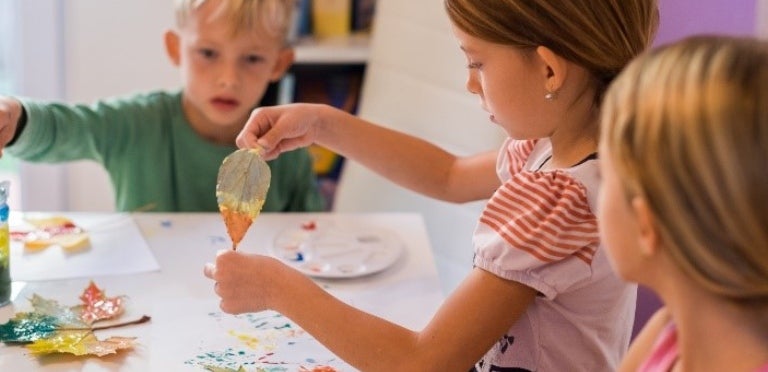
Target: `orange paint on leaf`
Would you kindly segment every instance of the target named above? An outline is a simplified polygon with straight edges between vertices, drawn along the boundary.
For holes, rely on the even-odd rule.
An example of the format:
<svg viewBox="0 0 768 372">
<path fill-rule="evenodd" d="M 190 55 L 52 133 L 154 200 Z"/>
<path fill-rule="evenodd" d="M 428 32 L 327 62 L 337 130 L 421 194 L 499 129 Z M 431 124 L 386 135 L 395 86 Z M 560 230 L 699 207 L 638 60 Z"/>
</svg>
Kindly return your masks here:
<svg viewBox="0 0 768 372">
<path fill-rule="evenodd" d="M 242 240 L 253 221 L 253 220 L 249 214 L 235 211 L 225 207 L 221 207 L 221 212 L 229 235 L 233 244 L 233 250 L 235 250 L 237 246 Z"/>
</svg>

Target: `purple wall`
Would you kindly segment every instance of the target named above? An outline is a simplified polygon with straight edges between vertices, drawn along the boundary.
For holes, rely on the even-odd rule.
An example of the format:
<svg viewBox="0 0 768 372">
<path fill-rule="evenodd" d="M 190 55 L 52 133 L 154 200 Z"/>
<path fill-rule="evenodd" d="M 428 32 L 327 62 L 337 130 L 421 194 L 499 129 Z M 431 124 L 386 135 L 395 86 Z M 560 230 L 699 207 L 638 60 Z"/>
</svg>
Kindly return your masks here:
<svg viewBox="0 0 768 372">
<path fill-rule="evenodd" d="M 659 0 L 661 21 L 655 44 L 657 45 L 671 42 L 690 35 L 705 33 L 715 33 L 737 35 L 756 35 L 756 18 L 757 0 Z M 649 289 L 640 286 L 638 293 L 638 301 L 633 332 L 633 338 L 646 322 L 651 315 L 662 305 L 658 297 Z"/>
<path fill-rule="evenodd" d="M 656 44 L 661 44 L 676 40 L 689 35 L 703 33 L 719 33 L 739 35 L 755 35 L 756 21 L 756 0 L 659 0 L 661 21 L 657 37 Z"/>
</svg>

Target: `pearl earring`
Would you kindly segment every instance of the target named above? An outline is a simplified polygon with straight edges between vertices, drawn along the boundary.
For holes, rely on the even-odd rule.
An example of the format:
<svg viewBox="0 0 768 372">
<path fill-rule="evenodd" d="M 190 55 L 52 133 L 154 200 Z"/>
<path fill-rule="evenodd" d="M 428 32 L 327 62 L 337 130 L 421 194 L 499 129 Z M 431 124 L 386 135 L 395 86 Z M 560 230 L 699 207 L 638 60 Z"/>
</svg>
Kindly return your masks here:
<svg viewBox="0 0 768 372">
<path fill-rule="evenodd" d="M 557 98 L 557 93 L 555 92 L 547 92 L 544 97 L 546 100 L 551 101 Z"/>
</svg>

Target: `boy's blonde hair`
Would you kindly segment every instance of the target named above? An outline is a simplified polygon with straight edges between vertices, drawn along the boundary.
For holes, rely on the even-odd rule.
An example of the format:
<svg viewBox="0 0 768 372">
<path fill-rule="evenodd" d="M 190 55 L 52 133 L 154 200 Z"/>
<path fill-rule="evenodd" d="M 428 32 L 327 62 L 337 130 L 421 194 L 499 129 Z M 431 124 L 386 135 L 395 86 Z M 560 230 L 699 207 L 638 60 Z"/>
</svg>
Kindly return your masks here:
<svg viewBox="0 0 768 372">
<path fill-rule="evenodd" d="M 659 21 L 658 8 L 656 0 L 503 0 L 444 0 L 444 4 L 451 21 L 463 31 L 475 37 L 495 43 L 526 49 L 534 49 L 539 46 L 545 46 L 562 57 L 581 66 L 590 72 L 594 79 L 595 95 L 595 106 L 599 106 L 604 91 L 615 76 L 636 56 L 652 44 Z"/>
<path fill-rule="evenodd" d="M 295 7 L 295 0 L 221 0 L 213 17 L 224 17 L 231 23 L 233 34 L 256 29 L 266 31 L 270 35 L 286 40 L 293 20 L 293 14 Z M 175 0 L 176 22 L 178 27 L 182 27 L 199 7 L 216 0 Z"/>
<path fill-rule="evenodd" d="M 746 38 L 703 36 L 688 39 L 656 50 L 633 62 L 610 88 L 606 96 L 601 119 L 601 147 L 612 161 L 629 197 L 639 196 L 645 199 L 656 218 L 664 246 L 678 266 L 689 276 L 709 291 L 739 303 L 757 305 L 764 309 L 768 302 L 768 43 Z"/>
</svg>

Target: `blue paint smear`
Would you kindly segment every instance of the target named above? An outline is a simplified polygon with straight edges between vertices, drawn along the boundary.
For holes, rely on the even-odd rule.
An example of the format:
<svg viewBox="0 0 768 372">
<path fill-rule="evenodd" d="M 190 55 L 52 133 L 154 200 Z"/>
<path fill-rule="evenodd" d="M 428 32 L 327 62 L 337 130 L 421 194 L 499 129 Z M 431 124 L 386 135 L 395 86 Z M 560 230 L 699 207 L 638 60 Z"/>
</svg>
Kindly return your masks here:
<svg viewBox="0 0 768 372">
<path fill-rule="evenodd" d="M 244 350 L 238 349 L 228 348 L 222 351 L 213 351 L 203 352 L 191 359 L 185 361 L 183 364 L 204 367 L 210 367 L 225 368 L 235 370 L 239 369 L 243 364 L 253 364 L 253 361 L 257 359 L 257 355 Z"/>
<path fill-rule="evenodd" d="M 228 239 L 222 236 L 209 236 L 209 240 L 211 244 L 227 243 Z"/>
</svg>

